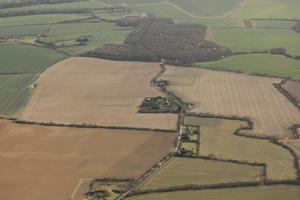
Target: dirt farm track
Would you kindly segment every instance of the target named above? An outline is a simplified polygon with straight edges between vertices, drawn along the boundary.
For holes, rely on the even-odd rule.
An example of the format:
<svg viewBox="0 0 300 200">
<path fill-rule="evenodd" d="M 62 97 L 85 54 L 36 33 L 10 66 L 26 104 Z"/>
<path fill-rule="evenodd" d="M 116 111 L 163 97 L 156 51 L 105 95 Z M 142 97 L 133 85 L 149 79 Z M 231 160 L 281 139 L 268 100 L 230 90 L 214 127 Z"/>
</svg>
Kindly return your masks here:
<svg viewBox="0 0 300 200">
<path fill-rule="evenodd" d="M 157 162 L 171 150 L 172 144 L 175 138 L 175 134 L 158 132 L 140 131 L 77 128 L 57 127 L 50 127 L 34 125 L 16 124 L 10 121 L 0 120 L 0 200 L 69 200 L 76 186 L 81 178 L 102 178 L 106 177 L 129 178 L 138 177 Z"/>
<path fill-rule="evenodd" d="M 137 113 L 138 107 L 147 96 L 160 96 L 164 95 L 150 85 L 150 80 L 160 72 L 160 66 L 156 63 L 130 62 L 122 62 L 91 58 L 71 58 L 56 64 L 43 73 L 37 82 L 38 86 L 20 118 L 29 121 L 62 123 L 66 124 L 75 123 L 80 124 L 84 123 L 89 124 L 94 124 L 102 126 L 127 127 L 158 129 L 176 130 L 177 115 L 171 114 L 141 114 Z"/>
</svg>

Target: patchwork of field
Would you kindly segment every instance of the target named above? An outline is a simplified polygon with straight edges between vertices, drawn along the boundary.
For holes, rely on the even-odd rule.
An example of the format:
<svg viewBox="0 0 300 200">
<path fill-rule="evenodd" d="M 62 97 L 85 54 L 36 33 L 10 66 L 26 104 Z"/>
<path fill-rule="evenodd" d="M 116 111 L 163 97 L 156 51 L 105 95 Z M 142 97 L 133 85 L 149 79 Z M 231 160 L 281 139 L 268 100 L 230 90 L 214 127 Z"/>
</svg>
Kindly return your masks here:
<svg viewBox="0 0 300 200">
<path fill-rule="evenodd" d="M 102 23 L 73 23 L 57 24 L 51 27 L 46 37 L 41 40 L 43 42 L 50 43 L 57 47 L 57 49 L 72 55 L 78 55 L 101 46 L 106 43 L 122 43 L 123 41 L 131 30 L 126 28 L 119 27 L 112 23 L 100 22 Z M 86 44 L 82 45 L 79 44 L 75 45 L 73 44 L 79 43 L 75 41 L 80 37 L 85 37 L 83 36 L 90 37 L 90 40 Z"/>
<path fill-rule="evenodd" d="M 299 186 L 287 185 L 277 185 L 275 186 L 246 187 L 241 188 L 221 189 L 206 190 L 194 191 L 183 191 L 177 192 L 159 193 L 155 193 L 146 195 L 142 195 L 129 198 L 128 200 L 183 200 L 181 199 L 190 200 L 208 199 L 211 200 L 261 200 L 298 200 L 300 195 L 300 190 Z"/>
<path fill-rule="evenodd" d="M 43 72 L 46 68 L 68 57 L 65 55 L 50 49 L 34 46 L 22 44 L 11 42 L 6 42 L 4 43 L 0 43 L 0 61 L 1 59 L 0 68 L 0 100 L 1 98 L 0 107 L 0 116 L 10 117 L 14 116 L 15 117 L 18 113 L 25 105 L 32 92 L 32 89 L 28 89 L 28 86 L 33 83 L 37 78 L 39 73 Z M 4 31 L 2 28 L 0 32 Z"/>
<path fill-rule="evenodd" d="M 67 124 L 72 123 L 81 123 L 94 124 L 104 126 L 131 127 L 176 130 L 177 115 L 173 114 L 143 114 L 137 113 L 138 107 L 147 96 L 160 96 L 164 95 L 149 85 L 151 79 L 160 72 L 160 66 L 156 63 L 128 62 L 122 62 L 91 58 L 72 58 L 63 61 L 55 65 L 42 74 L 38 81 L 38 86 L 20 118 L 30 121 L 63 123 Z"/>
<path fill-rule="evenodd" d="M 296 79 L 300 79 L 300 61 L 292 59 L 279 55 L 254 54 L 253 54 L 247 55 L 239 55 L 226 58 L 219 61 L 209 62 L 203 63 L 199 63 L 199 66 L 212 68 L 217 69 L 234 71 L 239 72 L 244 72 L 252 74 L 271 75 L 283 77 L 288 77 Z"/>
<path fill-rule="evenodd" d="M 215 184 L 236 182 L 251 181 L 256 181 L 260 179 L 261 171 L 261 167 L 250 166 L 237 164 L 233 163 L 199 159 L 187 158 L 177 158 L 175 157 L 170 160 L 163 166 L 151 176 L 147 179 L 139 186 L 138 190 L 157 189 L 166 188 L 174 186 L 178 186 L 189 185 L 193 184 L 196 185 L 206 185 Z"/>
<path fill-rule="evenodd" d="M 274 136 L 279 138 L 292 137 L 288 128 L 294 124 L 300 122 L 300 114 L 298 109 L 284 96 L 273 86 L 273 83 L 279 83 L 281 79 L 252 76 L 251 75 L 217 71 L 203 69 L 167 66 L 167 70 L 162 76 L 173 77 L 195 78 L 195 84 L 186 86 L 174 85 L 166 87 L 171 91 L 186 102 L 195 104 L 195 108 L 190 111 L 198 113 L 209 113 L 217 115 L 222 115 L 231 116 L 233 115 L 250 117 L 254 124 L 254 130 L 245 132 L 248 134 L 253 134 L 267 136 Z"/>
<path fill-rule="evenodd" d="M 145 171 L 157 162 L 170 151 L 175 135 L 171 133 L 140 131 L 77 128 L 57 127 L 50 127 L 34 125 L 16 124 L 10 121 L 0 120 L 0 189 L 1 187 L 0 199 L 4 199 L 15 200 L 19 199 L 28 200 L 54 200 L 69 199 L 77 184 L 81 178 L 101 178 L 105 177 L 116 178 L 132 178 L 140 176 Z"/>
<path fill-rule="evenodd" d="M 267 179 L 277 180 L 296 179 L 296 170 L 294 167 L 294 159 L 290 152 L 278 145 L 276 145 L 267 140 L 255 139 L 238 136 L 233 134 L 237 129 L 246 125 L 246 123 L 241 121 L 206 118 L 186 117 L 184 121 L 186 125 L 200 126 L 200 155 L 205 156 L 210 156 L 212 155 L 218 158 L 252 162 L 253 163 L 257 162 L 267 164 Z"/>
</svg>

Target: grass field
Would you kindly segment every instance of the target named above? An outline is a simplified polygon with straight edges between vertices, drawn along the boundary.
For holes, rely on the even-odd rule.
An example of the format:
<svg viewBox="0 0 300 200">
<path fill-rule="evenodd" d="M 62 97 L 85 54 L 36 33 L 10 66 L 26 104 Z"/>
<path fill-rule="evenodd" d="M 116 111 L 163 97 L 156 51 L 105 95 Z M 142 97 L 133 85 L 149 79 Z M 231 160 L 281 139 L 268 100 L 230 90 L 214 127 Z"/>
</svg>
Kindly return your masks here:
<svg viewBox="0 0 300 200">
<path fill-rule="evenodd" d="M 45 200 L 60 200 L 69 199 L 75 189 L 81 178 L 134 178 L 138 177 L 155 164 L 171 150 L 175 134 L 169 133 L 126 130 L 94 129 L 82 128 L 52 127 L 34 125 L 16 124 L 9 121 L 2 120 L 0 123 L 0 178 L 0 184 L 1 188 L 0 199 L 19 200 L 17 199 L 32 200 L 42 199 Z"/>
<path fill-rule="evenodd" d="M 0 24 L 1 30 L 3 26 L 19 26 L 36 24 L 42 25 L 40 24 L 46 24 L 55 23 L 67 20 L 79 19 L 83 19 L 88 17 L 91 15 L 81 14 L 43 14 L 39 15 L 20 16 L 14 17 L 6 17 L 0 18 Z"/>
<path fill-rule="evenodd" d="M 206 190 L 196 191 L 187 191 L 177 192 L 161 193 L 151 194 L 138 196 L 129 198 L 128 200 L 184 200 L 209 200 L 242 200 L 240 199 L 247 200 L 298 200 L 300 195 L 300 190 L 299 186 L 285 185 L 277 185 L 275 186 L 248 187 L 243 188 L 223 189 Z"/>
<path fill-rule="evenodd" d="M 39 34 L 43 35 L 46 34 L 50 26 L 48 25 L 30 25 L 26 26 L 21 26 L 5 27 L 1 27 L 0 30 L 0 38 L 11 38 L 20 37 L 31 36 L 35 37 L 39 35 Z"/>
<path fill-rule="evenodd" d="M 300 35 L 291 29 L 268 29 L 256 28 L 252 29 L 246 28 L 216 28 L 214 29 L 210 29 L 208 34 L 207 39 L 229 48 L 234 51 L 247 51 L 268 50 L 274 48 L 285 48 L 290 54 L 295 55 L 300 55 Z"/>
<path fill-rule="evenodd" d="M 277 20 L 279 21 L 273 20 L 275 21 L 271 20 L 252 20 L 252 22 L 254 26 L 254 27 L 259 28 L 284 28 L 289 29 L 293 27 L 296 23 L 295 21 L 281 21 Z"/>
<path fill-rule="evenodd" d="M 160 69 L 159 65 L 155 63 L 129 62 L 122 62 L 91 58 L 80 58 L 78 57 L 65 60 L 55 65 L 42 74 L 38 81 L 38 85 L 22 116 L 24 120 L 34 121 L 62 123 L 80 123 L 95 124 L 104 126 L 148 128 L 157 129 L 167 129 L 176 130 L 177 115 L 173 114 L 145 114 L 137 113 L 138 109 L 145 97 L 154 96 L 162 96 L 163 94 L 149 85 L 152 78 L 159 73 Z"/>
<path fill-rule="evenodd" d="M 300 7 L 300 1 L 296 0 L 262 0 L 248 0 L 244 6 L 234 12 L 233 16 L 235 17 L 250 18 L 282 18 L 299 19 L 300 17 L 300 13 L 298 8 Z"/>
<path fill-rule="evenodd" d="M 183 11 L 175 7 L 171 4 L 167 3 L 159 3 L 159 4 L 137 5 L 128 5 L 129 8 L 143 12 L 153 14 L 156 16 L 161 17 L 167 17 L 172 18 L 174 19 L 176 23 L 198 23 L 206 25 L 212 27 L 240 27 L 244 24 L 242 24 L 242 20 L 238 19 L 228 18 L 214 18 L 200 17 L 202 18 L 194 17 L 189 15 Z"/>
<path fill-rule="evenodd" d="M 249 55 L 242 55 L 234 56 L 218 61 L 213 62 L 199 63 L 199 66 L 208 67 L 226 70 L 244 72 L 252 74 L 260 74 L 273 75 L 283 77 L 288 77 L 296 79 L 300 79 L 300 61 L 292 59 L 290 59 L 280 55 L 276 55 L 254 54 Z"/>
<path fill-rule="evenodd" d="M 196 106 L 190 111 L 198 113 L 211 113 L 217 115 L 234 116 L 246 116 L 252 119 L 254 123 L 254 130 L 250 131 L 244 131 L 248 134 L 252 134 L 264 136 L 272 136 L 280 138 L 293 137 L 288 128 L 296 123 L 300 123 L 300 114 L 298 109 L 284 96 L 274 87 L 273 83 L 279 83 L 282 79 L 261 77 L 238 73 L 217 71 L 197 68 L 177 67 L 167 66 L 167 71 L 161 76 L 172 77 L 179 77 L 192 78 L 195 80 L 193 85 L 175 85 L 167 86 L 168 91 L 171 91 L 185 102 L 192 103 Z"/>
<path fill-rule="evenodd" d="M 252 139 L 233 135 L 234 131 L 240 127 L 245 125 L 245 123 L 240 121 L 218 119 L 204 118 L 186 117 L 184 123 L 187 125 L 196 125 L 200 126 L 200 155 L 207 156 L 212 154 L 218 158 L 238 160 L 245 160 L 249 162 L 267 163 L 267 178 L 270 179 L 277 180 L 296 179 L 296 169 L 294 169 L 294 159 L 290 152 L 285 149 L 266 140 Z"/>
<path fill-rule="evenodd" d="M 231 12 L 237 8 L 239 7 L 239 5 L 244 1 L 242 0 L 225 0 L 221 1 L 217 0 L 209 0 L 211 1 L 203 0 L 184 0 L 186 1 L 178 0 L 169 0 L 170 2 L 192 14 L 198 16 L 220 16 Z"/>
<path fill-rule="evenodd" d="M 157 189 L 165 188 L 175 186 L 180 186 L 192 184 L 199 185 L 205 185 L 234 182 L 253 181 L 259 180 L 261 171 L 261 167 L 256 167 L 225 162 L 207 160 L 187 158 L 173 158 L 147 179 L 139 186 L 138 190 Z"/>
<path fill-rule="evenodd" d="M 65 55 L 49 49 L 45 48 L 27 45 L 15 43 L 0 43 L 0 61 L 1 59 L 0 68 L 0 73 L 24 73 L 22 72 L 30 73 L 38 73 L 42 72 L 47 68 L 56 63 L 66 58 Z"/>
<path fill-rule="evenodd" d="M 104 3 L 100 1 L 82 1 L 80 2 L 65 3 L 53 4 L 45 4 L 29 6 L 13 8 L 1 9 L 0 12 L 20 11 L 41 10 L 57 10 L 62 9 L 66 10 L 71 9 L 75 9 L 80 8 L 78 9 L 89 8 L 93 9 L 96 8 L 102 8 L 107 7 L 107 4 Z"/>
<path fill-rule="evenodd" d="M 57 49 L 68 53 L 72 55 L 78 55 L 85 52 L 96 48 L 101 46 L 106 43 L 122 43 L 130 31 L 128 28 L 122 28 L 117 26 L 112 23 L 100 22 L 102 23 L 79 23 L 57 24 L 52 26 L 47 36 L 48 37 L 43 38 L 42 42 L 52 43 L 66 41 L 74 40 L 75 41 L 78 37 L 83 36 L 91 36 L 91 40 L 90 40 L 84 45 L 68 47 L 62 47 Z"/>
<path fill-rule="evenodd" d="M 23 74 L 21 75 L 0 75 L 0 116 L 9 117 L 11 116 L 24 107 L 26 103 L 32 92 L 32 91 L 26 88 L 36 80 L 37 76 L 33 74 Z"/>
</svg>

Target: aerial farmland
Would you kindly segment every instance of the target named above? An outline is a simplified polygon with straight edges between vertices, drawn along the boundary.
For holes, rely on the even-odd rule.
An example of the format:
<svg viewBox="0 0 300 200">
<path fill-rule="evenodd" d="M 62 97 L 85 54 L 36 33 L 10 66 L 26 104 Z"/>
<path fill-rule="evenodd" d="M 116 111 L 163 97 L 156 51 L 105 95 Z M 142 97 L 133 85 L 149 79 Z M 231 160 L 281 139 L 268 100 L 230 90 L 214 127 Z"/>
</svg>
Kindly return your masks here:
<svg viewBox="0 0 300 200">
<path fill-rule="evenodd" d="M 300 20 L 298 0 L 124 0 L 0 0 L 0 200 L 209 200 L 300 200 Z"/>
</svg>

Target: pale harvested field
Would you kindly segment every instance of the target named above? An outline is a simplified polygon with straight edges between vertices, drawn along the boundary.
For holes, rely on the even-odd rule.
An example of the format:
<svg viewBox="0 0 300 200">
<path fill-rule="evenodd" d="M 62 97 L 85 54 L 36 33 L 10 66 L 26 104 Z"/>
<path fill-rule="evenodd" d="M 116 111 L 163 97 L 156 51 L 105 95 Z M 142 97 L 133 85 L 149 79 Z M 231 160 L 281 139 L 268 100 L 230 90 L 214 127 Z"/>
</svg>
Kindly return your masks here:
<svg viewBox="0 0 300 200">
<path fill-rule="evenodd" d="M 28 121 L 63 123 L 79 123 L 96 124 L 102 126 L 133 127 L 157 129 L 176 129 L 177 115 L 171 114 L 141 114 L 137 113 L 138 107 L 146 96 L 162 96 L 163 94 L 151 87 L 149 83 L 153 77 L 159 73 L 160 69 L 159 65 L 155 63 L 129 62 L 122 62 L 91 58 L 71 58 L 54 65 L 42 74 L 38 81 L 38 86 L 23 113 L 21 118 Z"/>
<path fill-rule="evenodd" d="M 156 163 L 171 150 L 172 144 L 176 134 L 168 133 L 141 131 L 115 130 L 103 129 L 90 129 L 59 127 L 49 127 L 34 125 L 15 124 L 8 121 L 0 120 L 0 200 L 68 200 L 73 192 L 80 178 L 109 177 L 130 178 L 139 176 Z"/>
<path fill-rule="evenodd" d="M 197 185 L 205 185 L 226 183 L 235 182 L 259 181 L 262 168 L 261 167 L 244 165 L 233 163 L 199 159 L 187 158 L 181 158 L 175 157 L 170 160 L 165 164 L 151 176 L 145 180 L 142 184 L 139 185 L 138 189 L 142 190 L 168 188 L 168 187 L 188 185 L 194 184 Z"/>
<path fill-rule="evenodd" d="M 289 137 L 291 136 L 288 130 L 288 127 L 295 123 L 300 123 L 300 113 L 295 106 L 272 85 L 272 83 L 277 83 L 282 80 L 274 78 L 269 78 L 226 72 L 217 71 L 195 68 L 190 68 L 167 66 L 167 72 L 162 76 L 173 77 L 186 78 L 190 77 L 195 79 L 193 85 L 173 85 L 168 87 L 168 91 L 173 91 L 175 95 L 179 96 L 185 101 L 195 104 L 195 108 L 190 111 L 198 113 L 210 113 L 218 115 L 225 115 L 229 116 L 233 115 L 250 117 L 254 122 L 254 130 L 247 133 L 262 135 L 282 137 Z"/>
</svg>

